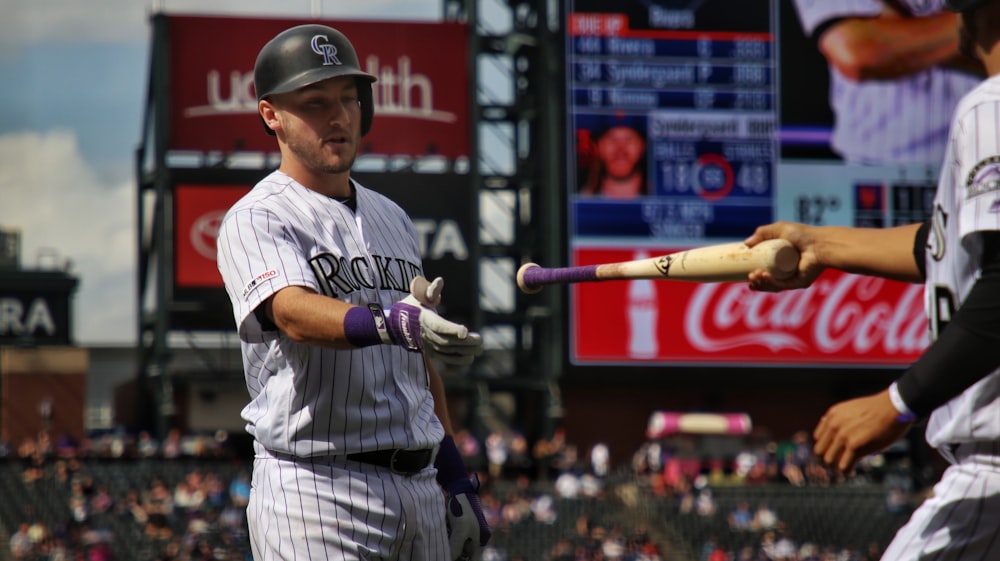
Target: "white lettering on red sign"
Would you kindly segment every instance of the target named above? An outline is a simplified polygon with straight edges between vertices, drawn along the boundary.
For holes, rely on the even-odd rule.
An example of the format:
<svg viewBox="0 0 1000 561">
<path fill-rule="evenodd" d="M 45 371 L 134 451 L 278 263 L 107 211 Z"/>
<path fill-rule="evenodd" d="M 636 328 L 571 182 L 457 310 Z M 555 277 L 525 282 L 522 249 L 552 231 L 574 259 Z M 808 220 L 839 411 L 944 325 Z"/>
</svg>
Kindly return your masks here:
<svg viewBox="0 0 1000 561">
<path fill-rule="evenodd" d="M 380 116 L 393 116 L 448 123 L 456 122 L 457 117 L 454 113 L 434 108 L 433 81 L 425 74 L 413 72 L 411 58 L 402 55 L 397 59 L 395 68 L 391 63 L 383 65 L 378 56 L 367 56 L 365 71 L 377 77 L 378 81 L 373 84 L 373 103 L 375 113 Z M 256 114 L 258 105 L 253 86 L 253 72 L 229 71 L 227 85 L 219 70 L 210 70 L 206 77 L 206 104 L 185 108 L 183 112 L 185 117 L 200 117 L 239 114 Z"/>
<path fill-rule="evenodd" d="M 928 343 L 927 323 L 921 304 L 923 286 L 906 285 L 895 302 L 880 296 L 886 280 L 856 275 L 843 275 L 819 278 L 810 289 L 776 293 L 753 292 L 739 283 L 702 284 L 694 291 L 685 314 L 685 334 L 694 348 L 708 353 L 749 346 L 760 346 L 773 351 L 790 350 L 805 353 L 813 348 L 827 355 L 842 352 L 857 354 L 879 352 L 888 355 L 919 353 Z"/>
</svg>

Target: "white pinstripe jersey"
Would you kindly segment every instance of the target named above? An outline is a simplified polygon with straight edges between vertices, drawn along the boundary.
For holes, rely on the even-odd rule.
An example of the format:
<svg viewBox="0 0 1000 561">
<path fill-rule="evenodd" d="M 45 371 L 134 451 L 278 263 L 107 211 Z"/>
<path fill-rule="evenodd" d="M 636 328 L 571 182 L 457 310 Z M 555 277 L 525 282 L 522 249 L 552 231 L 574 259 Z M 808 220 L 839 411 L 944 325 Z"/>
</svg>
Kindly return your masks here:
<svg viewBox="0 0 1000 561">
<path fill-rule="evenodd" d="M 979 83 L 980 78 L 949 69 L 934 68 L 909 76 L 887 81 L 852 81 L 831 67 L 829 101 L 835 117 L 831 147 L 849 163 L 918 163 L 937 164 L 941 159 L 947 144 L 949 122 L 955 106 L 961 97 Z M 809 36 L 823 23 L 837 18 L 878 16 L 886 8 L 881 0 L 794 0 L 804 30 Z M 944 10 L 944 0 L 899 0 L 916 17 L 925 17 Z"/>
<path fill-rule="evenodd" d="M 279 331 L 262 327 L 253 310 L 284 286 L 304 286 L 324 295 L 360 305 L 376 301 L 386 309 L 409 293 L 409 280 L 423 273 L 418 238 L 411 220 L 395 202 L 356 183 L 357 213 L 340 202 L 306 188 L 278 170 L 262 180 L 227 212 L 219 230 L 217 262 L 233 307 L 242 346 L 245 376 L 251 400 L 242 412 L 249 433 L 270 451 L 305 457 L 345 454 L 378 449 L 434 447 L 445 434 L 434 412 L 423 356 L 395 345 L 376 345 L 354 350 L 337 350 L 294 342 Z"/>
<path fill-rule="evenodd" d="M 1000 101 L 1000 77 L 993 77 L 968 94 L 958 105 L 953 122 L 951 139 L 944 162 L 934 203 L 933 223 L 928 242 L 926 304 L 933 337 L 937 335 L 966 297 L 979 276 L 982 241 L 978 232 L 1000 230 Z M 928 422 L 927 439 L 931 445 L 1000 439 L 1000 370 L 988 376 L 933 412 Z"/>
</svg>

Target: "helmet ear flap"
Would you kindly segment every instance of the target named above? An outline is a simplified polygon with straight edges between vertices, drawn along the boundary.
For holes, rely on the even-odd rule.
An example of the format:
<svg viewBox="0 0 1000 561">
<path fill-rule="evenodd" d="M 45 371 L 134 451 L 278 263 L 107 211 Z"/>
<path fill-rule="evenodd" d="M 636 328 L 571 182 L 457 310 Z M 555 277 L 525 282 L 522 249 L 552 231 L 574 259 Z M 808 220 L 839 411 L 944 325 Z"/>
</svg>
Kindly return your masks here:
<svg viewBox="0 0 1000 561">
<path fill-rule="evenodd" d="M 356 80 L 357 85 L 358 97 L 361 109 L 361 125 L 360 132 L 362 137 L 368 134 L 372 125 L 374 113 L 372 82 L 366 79 L 360 78 Z"/>
</svg>

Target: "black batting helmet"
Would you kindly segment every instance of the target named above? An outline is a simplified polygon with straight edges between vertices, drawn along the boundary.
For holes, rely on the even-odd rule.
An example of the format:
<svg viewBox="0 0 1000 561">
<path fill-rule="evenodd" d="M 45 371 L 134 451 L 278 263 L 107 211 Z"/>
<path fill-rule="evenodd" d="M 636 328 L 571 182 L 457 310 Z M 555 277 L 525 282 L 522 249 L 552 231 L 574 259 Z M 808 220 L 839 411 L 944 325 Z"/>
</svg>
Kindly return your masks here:
<svg viewBox="0 0 1000 561">
<path fill-rule="evenodd" d="M 961 12 L 973 9 L 986 4 L 989 0 L 946 0 L 945 5 L 951 10 L 957 12 Z"/>
<path fill-rule="evenodd" d="M 258 101 L 272 94 L 284 93 L 334 77 L 351 76 L 356 78 L 359 99 L 361 107 L 361 136 L 367 135 L 371 127 L 373 116 L 373 97 L 371 84 L 376 81 L 376 77 L 363 71 L 354 47 L 345 35 L 332 27 L 316 24 L 306 24 L 290 28 L 278 34 L 263 47 L 257 57 L 254 69 L 254 85 Z M 273 131 L 265 125 L 266 130 L 273 135 Z"/>
</svg>

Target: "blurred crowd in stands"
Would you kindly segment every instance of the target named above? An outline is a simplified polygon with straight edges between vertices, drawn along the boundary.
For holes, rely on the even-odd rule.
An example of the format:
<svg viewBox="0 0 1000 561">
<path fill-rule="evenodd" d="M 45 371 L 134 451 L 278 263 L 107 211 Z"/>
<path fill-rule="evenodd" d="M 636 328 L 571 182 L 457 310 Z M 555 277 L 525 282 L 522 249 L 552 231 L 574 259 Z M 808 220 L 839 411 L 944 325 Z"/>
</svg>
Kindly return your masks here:
<svg viewBox="0 0 1000 561">
<path fill-rule="evenodd" d="M 530 445 L 524 436 L 511 431 L 491 433 L 481 440 L 464 430 L 456 434 L 456 444 L 482 482 L 481 495 L 484 511 L 494 531 L 494 539 L 484 552 L 483 561 L 664 561 L 676 558 L 661 551 L 669 536 L 653 528 L 670 520 L 645 520 L 637 516 L 599 518 L 586 511 L 568 510 L 570 504 L 592 505 L 613 501 L 629 506 L 641 496 L 669 505 L 668 515 L 724 520 L 730 533 L 753 532 L 761 541 L 732 551 L 711 536 L 692 553 L 696 561 L 869 561 L 881 553 L 879 544 L 844 549 L 817 542 L 820 536 L 796 542 L 785 530 L 781 515 L 765 503 L 754 504 L 744 501 L 731 510 L 720 510 L 712 491 L 727 487 L 775 485 L 797 486 L 880 485 L 887 489 L 885 508 L 906 512 L 914 491 L 905 458 L 893 462 L 875 456 L 862 462 L 857 476 L 842 482 L 813 459 L 810 439 L 804 431 L 783 442 L 768 441 L 716 457 L 700 452 L 697 437 L 682 436 L 645 442 L 624 466 L 612 466 L 610 445 L 600 442 L 581 452 L 560 429 L 550 437 Z M 189 436 L 172 429 L 161 443 L 148 432 L 133 434 L 118 430 L 76 441 L 63 435 L 52 439 L 44 434 L 17 444 L 0 443 L 0 465 L 16 472 L 26 489 L 58 489 L 69 520 L 45 520 L 29 506 L 23 520 L 6 520 L 10 550 L 16 561 L 250 561 L 245 510 L 250 490 L 250 463 L 225 432 Z M 516 546 L 521 527 L 540 528 L 542 557 L 528 558 Z M 126 471 L 104 469 L 115 464 Z"/>
</svg>

